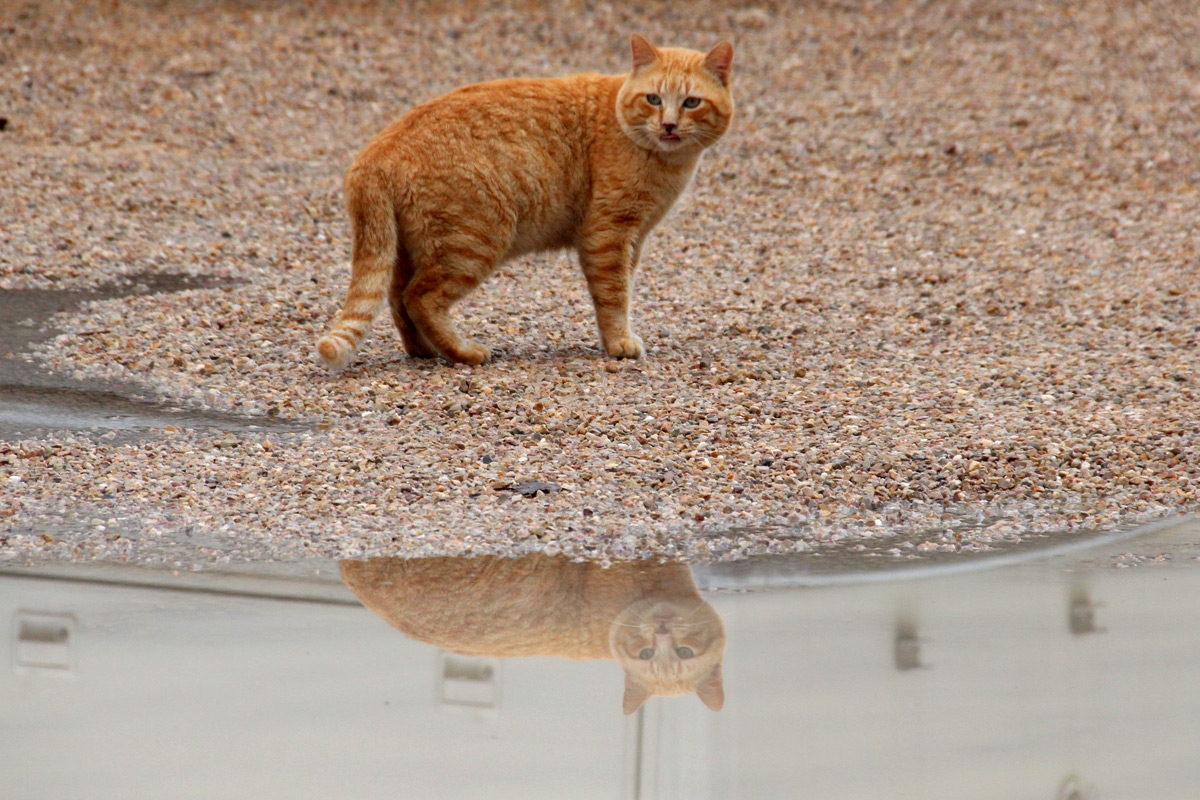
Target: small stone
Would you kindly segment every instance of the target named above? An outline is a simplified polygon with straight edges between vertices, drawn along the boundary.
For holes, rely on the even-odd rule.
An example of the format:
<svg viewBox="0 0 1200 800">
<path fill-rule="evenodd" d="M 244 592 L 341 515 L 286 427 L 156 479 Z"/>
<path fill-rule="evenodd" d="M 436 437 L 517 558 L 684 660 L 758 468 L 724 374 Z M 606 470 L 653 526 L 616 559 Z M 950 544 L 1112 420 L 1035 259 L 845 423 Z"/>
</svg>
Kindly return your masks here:
<svg viewBox="0 0 1200 800">
<path fill-rule="evenodd" d="M 512 491 L 525 497 L 535 497 L 539 494 L 553 494 L 562 490 L 561 486 L 555 483 L 536 480 L 528 480 L 512 484 L 510 488 Z"/>
</svg>

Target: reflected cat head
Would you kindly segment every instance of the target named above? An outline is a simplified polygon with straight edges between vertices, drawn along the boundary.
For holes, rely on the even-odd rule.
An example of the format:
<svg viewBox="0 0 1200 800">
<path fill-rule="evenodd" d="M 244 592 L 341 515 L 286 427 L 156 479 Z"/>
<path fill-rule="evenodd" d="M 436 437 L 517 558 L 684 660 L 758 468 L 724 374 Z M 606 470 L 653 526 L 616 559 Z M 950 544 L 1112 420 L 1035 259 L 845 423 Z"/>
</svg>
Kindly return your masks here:
<svg viewBox="0 0 1200 800">
<path fill-rule="evenodd" d="M 718 711 L 725 702 L 721 667 L 726 635 L 719 616 L 698 594 L 688 566 L 679 563 L 623 562 L 605 568 L 593 563 L 575 563 L 566 558 L 532 555 L 515 558 L 496 557 L 405 559 L 388 558 L 341 562 L 342 578 L 362 603 L 409 637 L 459 654 L 501 657 L 550 655 L 574 659 L 616 659 L 626 677 L 622 709 L 628 714 L 637 710 L 650 696 L 695 693 L 707 707 Z"/>
<path fill-rule="evenodd" d="M 609 636 L 610 651 L 621 666 L 625 674 L 624 713 L 632 714 L 652 695 L 668 696 L 695 693 L 706 706 L 715 711 L 720 710 L 725 702 L 721 666 L 726 639 L 723 624 L 713 608 L 698 597 L 694 600 L 646 599 L 637 601 L 623 609 L 613 622 Z"/>
</svg>

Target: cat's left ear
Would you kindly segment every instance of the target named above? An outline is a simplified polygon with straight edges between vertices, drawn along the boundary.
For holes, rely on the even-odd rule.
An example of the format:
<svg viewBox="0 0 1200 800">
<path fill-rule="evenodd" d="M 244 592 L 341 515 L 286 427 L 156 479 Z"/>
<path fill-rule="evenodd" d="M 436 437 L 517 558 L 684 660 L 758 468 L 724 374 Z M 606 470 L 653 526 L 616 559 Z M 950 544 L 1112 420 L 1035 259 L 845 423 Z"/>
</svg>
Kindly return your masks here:
<svg viewBox="0 0 1200 800">
<path fill-rule="evenodd" d="M 625 715 L 630 715 L 639 709 L 650 696 L 650 692 L 639 684 L 632 680 L 630 676 L 626 673 L 625 680 L 625 687 L 622 707 Z"/>
<path fill-rule="evenodd" d="M 718 711 L 723 707 L 725 697 L 723 685 L 723 678 L 721 665 L 717 664 L 709 674 L 696 685 L 695 692 L 701 701 L 711 710 Z"/>
<path fill-rule="evenodd" d="M 728 86 L 733 58 L 733 47 L 728 41 L 721 41 L 705 57 L 703 64 L 720 81 L 723 86 Z"/>
</svg>

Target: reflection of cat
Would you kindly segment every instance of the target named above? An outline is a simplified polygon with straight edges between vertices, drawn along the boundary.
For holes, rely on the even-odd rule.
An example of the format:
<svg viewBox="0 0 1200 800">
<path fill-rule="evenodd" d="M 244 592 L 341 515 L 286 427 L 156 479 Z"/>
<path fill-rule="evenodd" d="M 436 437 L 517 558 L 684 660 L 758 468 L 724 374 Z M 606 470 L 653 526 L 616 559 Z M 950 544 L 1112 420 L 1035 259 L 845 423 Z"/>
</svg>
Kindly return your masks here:
<svg viewBox="0 0 1200 800">
<path fill-rule="evenodd" d="M 625 673 L 624 713 L 633 713 L 651 696 L 695 693 L 710 709 L 719 710 L 725 702 L 721 666 L 726 634 L 718 614 L 699 596 L 687 565 L 677 563 L 621 562 L 607 568 L 591 563 L 575 563 L 566 558 L 533 555 L 516 558 L 502 557 L 346 560 L 340 566 L 343 580 L 364 605 L 410 637 L 464 655 L 509 656 L 551 655 L 576 659 L 616 658 Z"/>
</svg>

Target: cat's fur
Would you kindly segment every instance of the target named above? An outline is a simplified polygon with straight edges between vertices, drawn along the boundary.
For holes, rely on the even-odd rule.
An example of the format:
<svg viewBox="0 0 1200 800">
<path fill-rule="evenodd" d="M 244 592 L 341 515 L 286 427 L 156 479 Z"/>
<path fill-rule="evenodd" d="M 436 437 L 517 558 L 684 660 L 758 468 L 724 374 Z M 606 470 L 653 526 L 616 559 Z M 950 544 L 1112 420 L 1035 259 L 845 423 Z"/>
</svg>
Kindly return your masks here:
<svg viewBox="0 0 1200 800">
<path fill-rule="evenodd" d="M 551 655 L 575 659 L 614 658 L 625 673 L 624 713 L 633 713 L 651 696 L 695 693 L 708 707 L 718 711 L 725 701 L 721 666 L 726 636 L 720 616 L 699 596 L 687 565 L 676 563 L 627 562 L 605 568 L 593 563 L 575 563 L 564 557 L 533 555 L 516 558 L 503 557 L 346 560 L 340 563 L 342 579 L 364 605 L 411 638 L 463 655 L 507 657 Z M 647 649 L 653 650 L 652 657 L 642 657 Z"/>
<path fill-rule="evenodd" d="M 725 41 L 706 54 L 684 49 L 657 49 L 636 33 L 632 38 L 633 69 L 630 75 L 584 74 L 552 79 L 505 79 L 464 87 L 414 108 L 379 134 L 354 161 L 345 177 L 345 195 L 353 232 L 352 275 L 346 300 L 330 331 L 317 342 L 320 361 L 332 371 L 347 367 L 386 298 L 407 352 L 414 357 L 443 357 L 454 362 L 478 364 L 490 358 L 488 348 L 460 336 L 449 316 L 451 307 L 490 276 L 500 263 L 528 252 L 575 248 L 592 297 L 604 350 L 612 357 L 642 357 L 644 343 L 630 329 L 629 312 L 633 276 L 645 238 L 691 181 L 702 152 L 728 130 L 734 108 L 729 86 L 733 50 Z"/>
</svg>

